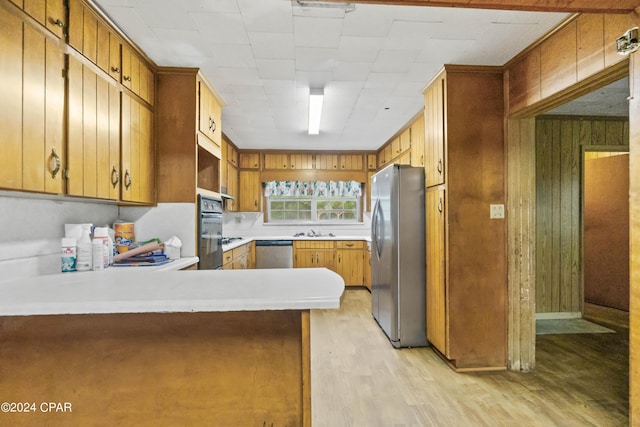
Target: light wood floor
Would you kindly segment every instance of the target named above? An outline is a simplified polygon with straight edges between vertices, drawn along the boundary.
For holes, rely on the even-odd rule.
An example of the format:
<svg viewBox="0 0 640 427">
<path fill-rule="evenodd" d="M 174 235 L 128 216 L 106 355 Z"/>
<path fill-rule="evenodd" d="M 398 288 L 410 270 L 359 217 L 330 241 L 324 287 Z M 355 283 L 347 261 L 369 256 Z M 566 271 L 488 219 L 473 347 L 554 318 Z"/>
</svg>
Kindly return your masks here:
<svg viewBox="0 0 640 427">
<path fill-rule="evenodd" d="M 339 310 L 311 310 L 312 415 L 314 427 L 361 426 L 365 427 L 390 426 L 628 426 L 628 329 L 615 327 L 616 334 L 541 335 L 537 339 L 537 368 L 531 373 L 504 372 L 459 374 L 454 372 L 428 348 L 394 350 L 370 314 L 370 294 L 366 289 L 346 290 Z"/>
</svg>

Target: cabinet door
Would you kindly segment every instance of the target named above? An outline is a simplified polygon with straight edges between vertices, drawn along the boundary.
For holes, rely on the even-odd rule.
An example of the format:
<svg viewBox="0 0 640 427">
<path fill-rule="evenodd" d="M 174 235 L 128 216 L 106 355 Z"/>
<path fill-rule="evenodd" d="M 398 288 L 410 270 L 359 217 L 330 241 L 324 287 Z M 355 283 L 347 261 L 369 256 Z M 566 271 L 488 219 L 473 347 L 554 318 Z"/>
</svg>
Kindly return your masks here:
<svg viewBox="0 0 640 427">
<path fill-rule="evenodd" d="M 259 169 L 259 160 L 260 156 L 259 153 L 240 153 L 239 156 L 240 169 Z"/>
<path fill-rule="evenodd" d="M 323 154 L 319 154 L 315 156 L 315 169 L 322 170 L 338 170 L 338 155 Z"/>
<path fill-rule="evenodd" d="M 280 169 L 289 169 L 289 159 L 287 154 L 266 153 L 264 156 L 264 169 L 274 169 L 276 170 Z"/>
<path fill-rule="evenodd" d="M 314 267 L 319 268 L 323 267 L 331 270 L 336 272 L 336 262 L 335 257 L 336 251 L 333 249 L 318 249 L 315 253 L 316 258 Z"/>
<path fill-rule="evenodd" d="M 120 156 L 120 122 L 121 118 L 120 109 L 120 98 L 121 94 L 119 89 L 113 85 L 109 85 L 109 122 L 108 126 L 109 140 L 109 194 L 108 199 L 119 200 L 120 198 L 121 175 Z"/>
<path fill-rule="evenodd" d="M 425 163 L 425 155 L 424 132 L 424 117 L 423 115 L 411 124 L 411 165 L 417 167 L 424 167 Z"/>
<path fill-rule="evenodd" d="M 337 253 L 336 272 L 343 278 L 345 285 L 352 286 L 359 286 L 363 285 L 364 274 L 363 269 L 363 253 L 362 249 L 338 249 Z"/>
<path fill-rule="evenodd" d="M 377 167 L 377 158 L 375 154 L 367 154 L 367 166 L 369 170 L 375 170 Z"/>
<path fill-rule="evenodd" d="M 212 140 L 218 147 L 221 145 L 222 135 L 222 126 L 221 122 L 222 112 L 222 108 L 215 97 L 210 91 L 209 96 L 209 113 L 211 117 L 212 126 L 211 127 L 209 136 Z M 238 167 L 237 150 L 234 156 L 234 165 Z"/>
<path fill-rule="evenodd" d="M 369 249 L 364 250 L 363 271 L 363 281 L 364 287 L 365 285 L 370 292 L 371 290 L 371 253 Z"/>
<path fill-rule="evenodd" d="M 314 250 L 304 249 L 295 249 L 294 256 L 294 268 L 312 268 L 316 267 L 316 253 Z"/>
<path fill-rule="evenodd" d="M 121 41 L 113 32 L 109 32 L 109 67 L 108 71 L 110 76 L 119 82 L 121 78 L 122 71 L 121 58 Z"/>
<path fill-rule="evenodd" d="M 97 18 L 93 12 L 88 8 L 84 7 L 83 37 L 82 52 L 84 56 L 92 62 L 97 64 Z"/>
<path fill-rule="evenodd" d="M 238 173 L 238 169 L 231 164 L 229 162 L 227 165 L 227 194 L 234 197 L 234 199 L 229 199 L 226 206 L 228 211 L 238 211 L 238 182 L 239 178 Z"/>
<path fill-rule="evenodd" d="M 97 24 L 97 42 L 96 63 L 104 72 L 109 73 L 110 53 L 110 46 L 109 42 L 110 34 L 109 28 L 107 27 L 105 23 L 98 19 Z"/>
<path fill-rule="evenodd" d="M 122 200 L 149 204 L 153 203 L 155 196 L 155 186 L 153 161 L 154 155 L 152 141 L 152 112 L 125 93 L 122 93 L 122 134 L 121 149 L 122 163 L 121 168 L 123 172 L 121 192 Z"/>
<path fill-rule="evenodd" d="M 445 130 L 444 126 L 445 102 L 445 79 L 442 77 L 435 80 L 433 84 L 427 90 L 424 95 L 425 101 L 424 123 L 425 131 L 425 174 L 426 186 L 428 187 L 444 183 L 445 171 Z"/>
<path fill-rule="evenodd" d="M 32 27 L 24 25 L 24 54 L 23 79 L 24 89 L 28 88 L 29 105 L 24 105 L 21 120 L 23 124 L 22 141 L 22 189 L 42 192 L 63 193 L 61 168 L 61 163 L 63 156 L 62 131 L 64 115 L 64 82 L 61 71 L 64 67 L 63 53 L 52 42 Z"/>
<path fill-rule="evenodd" d="M 79 52 L 82 52 L 83 46 L 84 22 L 84 6 L 81 0 L 69 0 L 68 6 L 69 10 L 68 26 L 67 30 L 68 36 L 68 43 Z"/>
<path fill-rule="evenodd" d="M 445 233 L 445 191 L 440 189 L 431 189 L 426 192 L 425 200 L 426 216 L 426 306 L 427 338 L 431 343 L 435 347 L 446 356 L 449 357 L 449 345 L 447 337 L 448 312 L 446 302 L 445 264 L 446 260 Z"/>
<path fill-rule="evenodd" d="M 2 102 L 0 102 L 0 132 L 2 143 L 2 155 L 0 155 L 0 188 L 20 189 L 22 185 L 22 129 L 23 119 L 22 115 L 23 53 L 23 22 L 11 13 L 0 13 L 0 87 L 2 95 Z"/>
<path fill-rule="evenodd" d="M 394 163 L 404 165 L 410 165 L 411 163 L 411 151 L 406 151 L 406 152 L 402 154 L 394 160 Z"/>
<path fill-rule="evenodd" d="M 401 147 L 400 138 L 398 135 L 391 143 L 391 158 L 395 158 L 396 157 L 402 152 Z"/>
<path fill-rule="evenodd" d="M 313 154 L 290 154 L 290 168 L 293 170 L 309 170 L 313 169 Z"/>
<path fill-rule="evenodd" d="M 241 170 L 239 173 L 239 209 L 243 212 L 259 212 L 260 210 L 261 188 L 259 180 L 260 175 L 258 171 Z"/>
<path fill-rule="evenodd" d="M 411 148 L 412 140 L 411 126 L 402 132 L 399 138 L 399 150 L 398 154 L 402 154 L 403 153 Z"/>
<path fill-rule="evenodd" d="M 200 80 L 198 89 L 199 93 L 198 102 L 199 102 L 198 119 L 198 128 L 200 132 L 209 137 L 210 133 L 211 124 L 210 115 L 209 108 L 210 110 L 210 104 L 209 100 L 210 96 L 209 91 L 205 83 Z"/>
<path fill-rule="evenodd" d="M 350 155 L 340 155 L 340 170 L 357 170 L 359 171 L 363 169 L 363 156 L 359 154 L 354 154 Z"/>
<path fill-rule="evenodd" d="M 126 87 L 132 91 L 132 83 L 133 79 L 132 72 L 133 74 L 132 64 L 132 60 L 133 56 L 131 50 L 124 42 L 121 46 L 121 73 L 122 79 L 121 83 Z"/>
</svg>

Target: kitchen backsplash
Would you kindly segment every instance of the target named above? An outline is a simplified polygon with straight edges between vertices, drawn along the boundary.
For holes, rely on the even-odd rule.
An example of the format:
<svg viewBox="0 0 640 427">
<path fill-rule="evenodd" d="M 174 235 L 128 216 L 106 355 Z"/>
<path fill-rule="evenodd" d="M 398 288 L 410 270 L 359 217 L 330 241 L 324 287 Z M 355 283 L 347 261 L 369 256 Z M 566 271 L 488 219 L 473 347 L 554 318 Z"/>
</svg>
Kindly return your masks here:
<svg viewBox="0 0 640 427">
<path fill-rule="evenodd" d="M 196 251 L 195 235 L 196 223 L 196 211 L 195 204 L 162 204 L 152 208 L 141 208 L 119 207 L 112 203 L 103 203 L 92 201 L 76 201 L 61 197 L 59 200 L 36 195 L 0 192 L 0 280 L 9 280 L 20 277 L 27 277 L 60 272 L 60 252 L 65 223 L 91 223 L 95 225 L 113 224 L 116 219 L 135 222 L 136 234 L 140 240 L 158 237 L 164 241 L 174 235 L 183 241 L 182 256 L 194 256 Z"/>
<path fill-rule="evenodd" d="M 363 223 L 355 224 L 332 224 L 322 225 L 316 224 L 284 225 L 264 224 L 262 213 L 250 212 L 229 212 L 224 214 L 223 234 L 227 237 L 250 237 L 273 236 L 293 236 L 294 234 L 302 232 L 307 233 L 312 229 L 317 233 L 326 234 L 332 233 L 338 236 L 370 236 L 370 213 L 365 213 Z"/>
</svg>

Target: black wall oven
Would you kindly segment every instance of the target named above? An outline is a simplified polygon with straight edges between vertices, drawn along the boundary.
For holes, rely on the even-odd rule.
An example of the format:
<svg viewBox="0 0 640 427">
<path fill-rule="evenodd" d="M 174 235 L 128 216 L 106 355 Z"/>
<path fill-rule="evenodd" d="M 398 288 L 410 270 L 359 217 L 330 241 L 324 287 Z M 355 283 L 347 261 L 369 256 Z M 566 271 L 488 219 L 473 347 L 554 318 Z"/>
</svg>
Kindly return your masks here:
<svg viewBox="0 0 640 427">
<path fill-rule="evenodd" d="M 199 261 L 198 268 L 201 270 L 220 269 L 222 266 L 222 230 L 223 220 L 222 216 L 223 210 L 222 200 L 220 199 L 198 195 L 198 235 Z"/>
</svg>

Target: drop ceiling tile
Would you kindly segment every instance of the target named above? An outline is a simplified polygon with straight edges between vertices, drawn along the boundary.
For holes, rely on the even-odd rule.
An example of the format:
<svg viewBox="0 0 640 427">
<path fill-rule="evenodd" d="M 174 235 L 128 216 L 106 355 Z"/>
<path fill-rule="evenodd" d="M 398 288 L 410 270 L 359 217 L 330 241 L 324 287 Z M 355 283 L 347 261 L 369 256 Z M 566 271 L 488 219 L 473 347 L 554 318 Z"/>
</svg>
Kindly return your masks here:
<svg viewBox="0 0 640 427">
<path fill-rule="evenodd" d="M 158 7 L 158 2 L 150 0 L 141 0 L 135 3 L 135 8 L 136 12 L 145 17 L 146 21 L 150 23 L 150 27 L 157 28 L 188 30 L 194 28 L 194 22 L 191 18 L 190 14 L 184 9 L 184 5 L 182 5 L 177 2 L 165 2 L 162 7 Z"/>
<path fill-rule="evenodd" d="M 358 4 L 357 10 L 344 16 L 344 24 L 342 30 L 342 36 L 369 37 L 385 37 L 394 19 L 389 15 L 389 9 L 379 5 L 372 5 Z"/>
<path fill-rule="evenodd" d="M 188 12 L 206 12 L 229 13 L 240 13 L 236 0 L 180 0 L 180 2 Z"/>
<path fill-rule="evenodd" d="M 151 28 L 148 22 L 134 7 L 120 6 L 108 8 L 107 13 L 123 30 L 128 36 L 133 37 L 136 41 L 141 38 L 152 39 L 156 37 Z"/>
<path fill-rule="evenodd" d="M 220 84 L 256 85 L 261 86 L 261 81 L 258 73 L 257 68 L 241 68 L 219 67 L 211 67 L 208 63 L 203 66 L 203 71 L 213 85 L 217 87 L 216 81 L 220 81 Z"/>
<path fill-rule="evenodd" d="M 376 37 L 364 37 L 342 36 L 339 41 L 338 50 L 338 60 L 345 62 L 374 62 L 376 59 L 379 51 L 382 47 L 384 43 L 384 38 Z"/>
<path fill-rule="evenodd" d="M 291 33 L 277 33 L 251 32 L 249 35 L 255 59 L 295 59 L 295 50 L 293 34 Z"/>
<path fill-rule="evenodd" d="M 380 88 L 391 89 L 395 88 L 404 78 L 404 73 L 376 73 L 372 72 L 369 75 L 365 83 L 364 82 L 364 87 L 368 89 L 376 89 Z"/>
<path fill-rule="evenodd" d="M 293 21 L 291 8 L 291 4 L 286 1 L 267 1 L 245 0 L 237 0 L 241 11 L 245 27 L 248 32 L 252 32 L 293 33 Z"/>
<path fill-rule="evenodd" d="M 296 47 L 334 48 L 338 47 L 342 26 L 342 19 L 315 19 L 303 17 L 294 17 L 294 27 L 295 33 L 294 42 Z"/>
<path fill-rule="evenodd" d="M 238 99 L 257 102 L 259 100 L 266 100 L 266 95 L 262 86 L 251 85 L 237 84 L 229 84 L 228 88 L 233 94 L 234 98 L 238 98 Z M 250 102 L 246 104 L 252 105 Z"/>
<path fill-rule="evenodd" d="M 425 85 L 421 82 L 402 81 L 397 84 L 393 93 L 393 96 L 400 97 L 417 97 L 423 98 L 422 91 Z"/>
<path fill-rule="evenodd" d="M 337 64 L 333 71 L 333 80 L 338 81 L 362 81 L 367 80 L 372 66 L 372 64 L 368 62 L 344 62 Z"/>
<path fill-rule="evenodd" d="M 422 49 L 424 42 L 440 32 L 442 28 L 447 28 L 446 24 L 442 22 L 418 22 L 394 21 L 389 31 L 383 47 L 386 49 Z M 450 32 L 456 33 L 455 29 Z"/>
<path fill-rule="evenodd" d="M 256 64 L 251 47 L 250 45 L 234 45 L 215 43 L 210 43 L 208 47 L 211 64 L 217 67 L 242 68 L 255 68 Z"/>
<path fill-rule="evenodd" d="M 372 70 L 373 72 L 382 73 L 406 73 L 409 69 L 420 53 L 420 51 L 414 50 L 394 50 L 386 49 L 380 51 L 376 60 L 373 65 Z"/>
<path fill-rule="evenodd" d="M 210 13 L 192 13 L 190 14 L 195 23 L 196 27 L 201 33 L 203 38 L 213 43 L 240 44 L 249 44 L 249 39 L 240 14 L 222 13 Z"/>
<path fill-rule="evenodd" d="M 259 74 L 261 79 L 271 80 L 295 79 L 295 60 L 265 59 L 260 59 L 256 61 Z"/>
<path fill-rule="evenodd" d="M 332 72 L 336 64 L 336 49 L 307 47 L 296 47 L 296 71 L 321 72 Z"/>
</svg>

